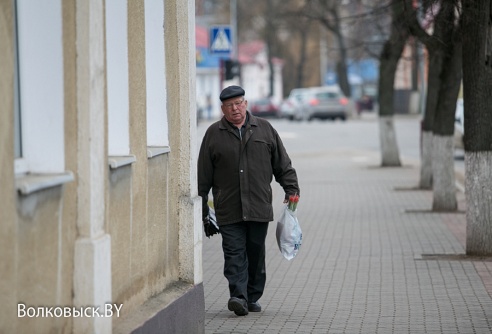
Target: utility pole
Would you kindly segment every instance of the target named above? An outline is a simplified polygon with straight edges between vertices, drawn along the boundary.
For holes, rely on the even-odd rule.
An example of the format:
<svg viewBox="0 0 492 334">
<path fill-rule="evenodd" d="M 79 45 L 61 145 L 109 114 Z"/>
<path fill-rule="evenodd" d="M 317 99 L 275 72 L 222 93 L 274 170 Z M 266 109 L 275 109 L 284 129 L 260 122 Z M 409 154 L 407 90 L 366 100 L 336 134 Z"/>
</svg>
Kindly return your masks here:
<svg viewBox="0 0 492 334">
<path fill-rule="evenodd" d="M 326 29 L 324 26 L 320 25 L 319 32 L 319 37 L 320 59 L 320 80 L 319 85 L 323 87 L 326 83 L 326 74 L 328 67 L 328 56 L 327 58 L 328 49 L 326 40 L 327 36 Z"/>
<path fill-rule="evenodd" d="M 239 81 L 239 85 L 242 86 L 242 77 L 240 71 L 239 57 L 238 48 L 237 15 L 237 0 L 230 0 L 230 21 L 232 32 L 232 36 L 233 50 L 232 54 L 231 59 L 238 67 L 239 73 L 238 72 Z"/>
<path fill-rule="evenodd" d="M 238 56 L 237 27 L 237 0 L 230 0 L 230 22 L 232 29 L 233 51 L 232 60 L 238 60 Z"/>
</svg>

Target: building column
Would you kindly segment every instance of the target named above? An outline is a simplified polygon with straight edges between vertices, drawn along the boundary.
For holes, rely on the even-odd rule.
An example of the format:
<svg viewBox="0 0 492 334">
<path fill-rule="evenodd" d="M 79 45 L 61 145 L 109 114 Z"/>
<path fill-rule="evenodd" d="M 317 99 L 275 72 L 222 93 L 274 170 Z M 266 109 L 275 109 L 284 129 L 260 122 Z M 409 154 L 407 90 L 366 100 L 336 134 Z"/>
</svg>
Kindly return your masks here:
<svg viewBox="0 0 492 334">
<path fill-rule="evenodd" d="M 203 280 L 202 267 L 202 234 L 201 211 L 201 199 L 198 195 L 196 171 L 197 165 L 196 96 L 195 24 L 195 5 L 194 0 L 177 0 L 173 1 L 165 1 L 165 16 L 164 20 L 165 36 L 167 92 L 170 151 L 171 198 L 174 202 L 170 217 L 171 221 L 176 221 L 179 225 L 179 257 L 180 261 L 179 276 L 184 281 L 199 285 Z"/>
<path fill-rule="evenodd" d="M 77 155 L 77 229 L 78 233 L 75 245 L 74 268 L 74 308 L 99 307 L 99 315 L 104 313 L 106 303 L 111 303 L 111 240 L 109 235 L 105 233 L 105 193 L 108 167 L 107 156 L 105 93 L 104 0 L 76 0 L 76 45 L 77 55 L 76 68 L 78 136 Z M 73 319 L 73 333 L 112 333 L 112 317 L 93 317 L 81 316 Z"/>
<path fill-rule="evenodd" d="M 0 48 L 0 163 L 0 196 L 1 200 L 0 209 L 0 272 L 2 276 L 0 283 L 0 293 L 2 300 L 0 307 L 0 332 L 11 333 L 17 332 L 18 319 L 17 314 L 17 259 L 17 232 L 16 205 L 15 200 L 16 192 L 14 180 L 14 64 L 13 17 L 13 1 L 0 1 L 0 40 L 3 44 Z"/>
</svg>

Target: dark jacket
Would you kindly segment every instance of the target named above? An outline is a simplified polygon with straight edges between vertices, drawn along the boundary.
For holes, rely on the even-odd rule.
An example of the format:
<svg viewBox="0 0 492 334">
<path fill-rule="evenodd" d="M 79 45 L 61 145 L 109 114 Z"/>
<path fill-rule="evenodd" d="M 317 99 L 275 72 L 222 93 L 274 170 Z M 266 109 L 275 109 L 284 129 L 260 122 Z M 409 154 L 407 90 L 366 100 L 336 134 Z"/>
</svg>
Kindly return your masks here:
<svg viewBox="0 0 492 334">
<path fill-rule="evenodd" d="M 198 191 L 203 200 L 203 218 L 208 215 L 208 195 L 211 188 L 214 200 L 214 206 L 218 224 L 223 225 L 244 221 L 268 222 L 273 220 L 272 193 L 271 182 L 274 176 L 276 181 L 283 187 L 287 197 L 296 193 L 300 195 L 296 172 L 277 132 L 267 120 L 253 116 L 248 112 L 249 120 L 246 125 L 241 139 L 237 130 L 224 117 L 210 126 L 206 132 L 201 145 L 198 161 Z"/>
</svg>

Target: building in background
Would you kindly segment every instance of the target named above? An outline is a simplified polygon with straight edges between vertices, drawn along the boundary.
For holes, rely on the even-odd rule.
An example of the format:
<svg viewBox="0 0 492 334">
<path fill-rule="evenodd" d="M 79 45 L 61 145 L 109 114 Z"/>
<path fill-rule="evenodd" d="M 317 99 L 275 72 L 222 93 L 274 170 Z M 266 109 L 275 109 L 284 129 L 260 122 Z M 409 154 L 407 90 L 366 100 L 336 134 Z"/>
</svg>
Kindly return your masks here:
<svg viewBox="0 0 492 334">
<path fill-rule="evenodd" d="M 229 55 L 219 55 L 211 53 L 209 48 L 210 44 L 210 24 L 206 27 L 197 24 L 195 31 L 196 35 L 196 90 L 197 110 L 200 119 L 207 119 L 209 114 L 208 111 L 209 106 L 211 110 L 211 118 L 218 118 L 222 116 L 219 97 L 221 90 L 227 86 L 232 85 L 240 85 L 246 90 L 246 97 L 249 101 L 253 101 L 268 97 L 269 93 L 269 85 L 270 71 L 267 59 L 266 47 L 265 42 L 258 40 L 238 44 L 238 58 L 235 62 L 238 67 L 239 75 L 229 79 L 226 73 L 226 64 L 230 57 Z M 282 74 L 283 60 L 275 58 L 272 61 L 274 65 L 274 93 L 271 98 L 277 104 L 281 102 L 283 95 L 282 86 Z M 211 105 L 209 103 L 210 97 Z"/>
<path fill-rule="evenodd" d="M 283 98 L 283 81 L 282 74 L 283 60 L 276 58 L 272 58 L 273 68 L 273 95 L 269 97 L 270 87 L 270 70 L 267 57 L 266 45 L 263 41 L 257 40 L 252 41 L 239 44 L 239 61 L 241 65 L 241 75 L 242 85 L 246 91 L 248 100 L 253 101 L 270 97 L 274 103 L 279 104 Z"/>
<path fill-rule="evenodd" d="M 220 66 L 225 57 L 214 55 L 209 52 L 209 28 L 197 24 L 195 28 L 196 48 L 196 93 L 197 111 L 199 119 L 204 119 L 211 118 L 215 119 L 220 117 L 221 113 L 219 96 L 221 91 L 223 74 Z"/>
<path fill-rule="evenodd" d="M 202 246 L 201 202 L 196 185 L 196 145 L 194 4 L 186 0 L 143 0 L 121 1 L 48 0 L 40 2 L 24 0 L 0 1 L 0 185 L 0 291 L 2 298 L 0 309 L 0 333 L 129 333 L 137 329 L 143 332 L 204 333 L 204 301 L 201 252 Z"/>
</svg>

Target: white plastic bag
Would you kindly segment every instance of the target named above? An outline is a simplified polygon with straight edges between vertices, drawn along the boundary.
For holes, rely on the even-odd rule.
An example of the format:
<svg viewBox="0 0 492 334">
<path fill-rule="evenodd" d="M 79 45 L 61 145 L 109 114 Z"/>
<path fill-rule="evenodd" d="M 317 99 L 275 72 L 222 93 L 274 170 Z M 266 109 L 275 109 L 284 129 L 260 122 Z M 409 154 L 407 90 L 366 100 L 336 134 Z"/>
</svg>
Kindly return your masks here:
<svg viewBox="0 0 492 334">
<path fill-rule="evenodd" d="M 209 220 L 212 225 L 213 223 L 213 225 L 217 231 L 220 231 L 219 227 L 217 223 L 216 216 L 214 209 L 213 209 L 209 207 Z"/>
<path fill-rule="evenodd" d="M 277 243 L 282 254 L 287 260 L 293 259 L 297 254 L 299 250 L 302 243 L 302 232 L 296 215 L 296 211 L 290 210 L 286 204 L 284 210 L 278 222 L 277 221 L 276 235 Z"/>
</svg>

